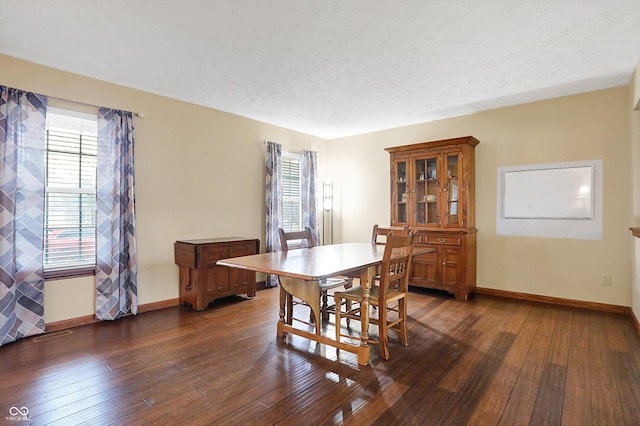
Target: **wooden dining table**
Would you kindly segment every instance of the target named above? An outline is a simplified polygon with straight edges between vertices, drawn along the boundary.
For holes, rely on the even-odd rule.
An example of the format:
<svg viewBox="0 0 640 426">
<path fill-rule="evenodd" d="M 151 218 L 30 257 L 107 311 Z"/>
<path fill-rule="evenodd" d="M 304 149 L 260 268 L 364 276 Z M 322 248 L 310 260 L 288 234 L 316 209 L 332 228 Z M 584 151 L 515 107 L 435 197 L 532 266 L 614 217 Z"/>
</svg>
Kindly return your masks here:
<svg viewBox="0 0 640 426">
<path fill-rule="evenodd" d="M 278 275 L 281 285 L 279 318 L 277 325 L 277 334 L 280 338 L 288 333 L 300 336 L 356 354 L 360 365 L 366 365 L 370 362 L 369 332 L 369 297 L 374 277 L 383 258 L 385 246 L 366 243 L 343 243 L 290 250 L 286 252 L 274 252 L 217 260 L 218 265 L 264 273 Z M 360 285 L 363 290 L 363 300 L 361 306 L 361 331 L 359 344 L 353 344 L 322 335 L 320 331 L 320 294 L 319 281 L 350 272 L 352 277 L 354 271 L 359 271 Z M 294 327 L 292 323 L 286 320 L 285 309 L 287 293 L 301 299 L 310 306 L 315 319 L 315 333 Z M 414 247 L 413 255 L 424 254 L 434 249 Z M 398 255 L 403 254 L 399 250 Z"/>
</svg>

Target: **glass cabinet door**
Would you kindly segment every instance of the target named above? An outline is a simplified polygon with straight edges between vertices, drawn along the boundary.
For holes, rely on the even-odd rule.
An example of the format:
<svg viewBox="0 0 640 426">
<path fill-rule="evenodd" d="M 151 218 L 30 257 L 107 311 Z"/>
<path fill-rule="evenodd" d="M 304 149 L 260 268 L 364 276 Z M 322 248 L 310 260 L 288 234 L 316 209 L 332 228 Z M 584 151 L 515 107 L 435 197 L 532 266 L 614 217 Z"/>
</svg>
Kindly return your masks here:
<svg viewBox="0 0 640 426">
<path fill-rule="evenodd" d="M 406 161 L 400 161 L 396 163 L 396 183 L 395 181 L 396 189 L 396 206 L 397 204 L 396 218 L 398 223 L 407 223 L 407 179 L 408 173 Z"/>
<path fill-rule="evenodd" d="M 429 157 L 415 159 L 414 169 L 415 179 L 415 206 L 414 210 L 415 214 L 414 223 L 419 225 L 438 224 L 439 220 L 438 207 L 439 178 L 437 164 L 437 156 Z"/>
<path fill-rule="evenodd" d="M 457 225 L 461 217 L 459 210 L 460 208 L 460 179 L 461 173 L 460 169 L 461 163 L 458 153 L 450 153 L 445 154 L 446 180 L 443 191 L 445 191 L 447 203 L 447 225 Z"/>
</svg>

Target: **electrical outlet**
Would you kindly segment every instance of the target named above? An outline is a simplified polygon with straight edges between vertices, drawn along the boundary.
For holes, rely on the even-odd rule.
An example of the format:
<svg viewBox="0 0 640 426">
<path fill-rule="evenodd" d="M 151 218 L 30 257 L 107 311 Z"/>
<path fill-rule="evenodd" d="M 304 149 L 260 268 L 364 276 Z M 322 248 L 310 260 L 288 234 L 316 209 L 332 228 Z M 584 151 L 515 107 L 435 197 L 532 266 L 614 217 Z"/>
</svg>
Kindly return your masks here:
<svg viewBox="0 0 640 426">
<path fill-rule="evenodd" d="M 611 274 L 603 274 L 601 277 L 601 284 L 605 286 L 610 286 L 612 285 L 612 281 Z"/>
</svg>

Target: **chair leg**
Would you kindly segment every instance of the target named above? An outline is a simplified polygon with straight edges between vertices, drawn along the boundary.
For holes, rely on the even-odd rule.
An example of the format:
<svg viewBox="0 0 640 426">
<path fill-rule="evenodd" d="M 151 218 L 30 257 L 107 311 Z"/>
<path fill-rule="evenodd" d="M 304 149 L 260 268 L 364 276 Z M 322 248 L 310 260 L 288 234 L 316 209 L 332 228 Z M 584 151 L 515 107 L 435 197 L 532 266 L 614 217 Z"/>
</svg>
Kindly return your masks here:
<svg viewBox="0 0 640 426">
<path fill-rule="evenodd" d="M 323 321 L 328 321 L 329 319 L 328 304 L 328 295 L 327 290 L 323 290 L 325 291 L 322 291 L 321 304 L 321 316 Z"/>
<path fill-rule="evenodd" d="M 341 304 L 342 300 L 339 294 L 340 293 L 334 293 L 334 302 L 336 307 L 335 318 L 336 341 L 340 342 L 341 320 Z"/>
<path fill-rule="evenodd" d="M 401 342 L 404 346 L 408 346 L 408 336 L 407 313 L 407 307 L 406 298 L 403 298 L 398 301 L 399 313 L 402 320 L 400 326 L 401 326 L 400 333 L 400 338 Z"/>
<path fill-rule="evenodd" d="M 345 300 L 346 312 L 350 312 L 351 310 L 352 303 L 350 299 Z M 349 330 L 350 327 L 350 319 L 348 316 L 346 319 L 346 325 Z"/>
<path fill-rule="evenodd" d="M 347 299 L 346 298 L 345 304 L 346 308 L 346 312 L 349 312 L 351 309 L 351 300 Z M 353 283 L 351 282 L 349 282 L 344 285 L 345 290 L 346 289 L 349 289 L 353 287 Z M 346 323 L 348 329 L 350 326 L 350 318 L 348 317 L 346 319 Z M 338 306 L 337 304 L 336 302 L 336 306 Z"/>
<path fill-rule="evenodd" d="M 388 339 L 387 316 L 387 310 L 386 304 L 378 307 L 379 336 L 382 356 L 384 360 L 389 360 L 390 356 L 388 345 Z"/>
<path fill-rule="evenodd" d="M 286 322 L 288 325 L 292 325 L 293 317 L 293 297 L 290 293 L 286 293 Z"/>
<path fill-rule="evenodd" d="M 279 298 L 280 310 L 279 314 L 280 320 L 280 322 L 285 323 L 286 323 L 288 314 L 286 309 L 287 309 L 286 303 L 287 299 L 287 295 L 285 291 L 281 285 L 279 285 L 280 294 Z"/>
</svg>

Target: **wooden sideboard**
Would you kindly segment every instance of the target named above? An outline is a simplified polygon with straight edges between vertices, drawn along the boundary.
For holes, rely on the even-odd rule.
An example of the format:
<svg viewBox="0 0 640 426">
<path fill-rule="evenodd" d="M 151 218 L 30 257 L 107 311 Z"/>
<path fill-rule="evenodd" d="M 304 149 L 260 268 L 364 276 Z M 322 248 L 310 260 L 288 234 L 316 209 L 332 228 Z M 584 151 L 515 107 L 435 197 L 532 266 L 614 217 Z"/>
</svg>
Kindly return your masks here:
<svg viewBox="0 0 640 426">
<path fill-rule="evenodd" d="M 250 239 L 235 237 L 218 238 L 176 241 L 174 245 L 175 262 L 179 267 L 179 300 L 181 305 L 189 305 L 194 309 L 199 311 L 207 308 L 210 302 L 219 298 L 239 294 L 245 294 L 249 297 L 256 297 L 256 273 L 249 271 L 216 265 L 217 261 L 221 259 L 255 254 L 259 252 L 260 241 L 256 239 Z"/>
</svg>

